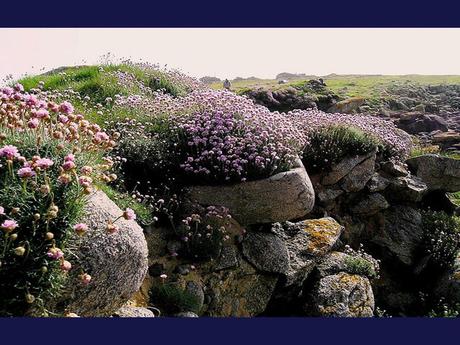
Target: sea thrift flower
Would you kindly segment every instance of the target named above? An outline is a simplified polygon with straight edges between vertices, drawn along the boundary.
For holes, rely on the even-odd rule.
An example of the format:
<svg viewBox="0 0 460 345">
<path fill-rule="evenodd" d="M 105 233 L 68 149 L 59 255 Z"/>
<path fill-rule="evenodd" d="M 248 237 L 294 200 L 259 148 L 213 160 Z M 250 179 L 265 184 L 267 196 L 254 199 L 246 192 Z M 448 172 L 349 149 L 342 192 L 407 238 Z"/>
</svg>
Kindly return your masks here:
<svg viewBox="0 0 460 345">
<path fill-rule="evenodd" d="M 130 208 L 126 208 L 126 209 L 123 213 L 123 217 L 127 220 L 134 220 L 136 219 L 136 215 L 134 211 Z"/>
<path fill-rule="evenodd" d="M 54 247 L 51 247 L 47 253 L 47 256 L 52 259 L 57 260 L 64 257 L 64 254 L 61 249 Z"/>
<path fill-rule="evenodd" d="M 35 176 L 35 172 L 29 167 L 26 167 L 19 169 L 17 173 L 20 178 L 27 178 Z"/>
<path fill-rule="evenodd" d="M 12 145 L 7 145 L 1 148 L 0 149 L 0 157 L 5 157 L 8 159 L 12 159 L 20 155 L 19 154 L 17 147 L 16 147 Z"/>
<path fill-rule="evenodd" d="M 29 120 L 27 126 L 28 124 L 28 128 L 34 129 L 38 127 L 39 125 L 39 120 L 37 118 L 33 118 Z"/>
<path fill-rule="evenodd" d="M 58 177 L 58 181 L 63 184 L 67 184 L 71 182 L 72 180 L 72 179 L 71 175 L 67 174 L 62 174 Z"/>
<path fill-rule="evenodd" d="M 85 273 L 84 273 L 79 276 L 81 281 L 84 285 L 88 285 L 90 282 L 92 278 L 89 274 Z"/>
<path fill-rule="evenodd" d="M 73 227 L 76 233 L 80 236 L 81 236 L 87 232 L 88 230 L 88 226 L 84 223 L 79 223 L 75 225 Z"/>
<path fill-rule="evenodd" d="M 90 187 L 93 181 L 91 180 L 93 179 L 87 176 L 80 176 L 78 182 L 79 180 L 79 184 L 83 187 L 86 188 Z"/>
<path fill-rule="evenodd" d="M 74 161 L 75 159 L 75 155 L 71 153 L 69 153 L 69 154 L 65 156 L 64 161 Z"/>
<path fill-rule="evenodd" d="M 69 271 L 72 267 L 72 266 L 70 262 L 66 260 L 62 260 L 60 266 L 60 268 L 64 271 Z"/>
<path fill-rule="evenodd" d="M 35 112 L 35 116 L 39 119 L 41 119 L 49 117 L 49 112 L 45 109 L 40 109 Z"/>
<path fill-rule="evenodd" d="M 37 166 L 42 169 L 47 169 L 53 165 L 54 163 L 51 159 L 45 158 L 41 158 L 37 160 L 36 163 Z"/>
<path fill-rule="evenodd" d="M 0 215 L 5 215 L 4 210 L 4 209 L 1 205 L 0 207 Z"/>
<path fill-rule="evenodd" d="M 106 231 L 110 234 L 112 234 L 118 231 L 118 226 L 112 223 L 113 222 L 108 222 L 106 227 Z"/>
<path fill-rule="evenodd" d="M 70 160 L 67 161 L 63 163 L 62 168 L 66 171 L 68 171 L 74 169 L 76 166 L 74 162 Z"/>
<path fill-rule="evenodd" d="M 18 223 L 16 221 L 12 220 L 5 220 L 0 226 L 0 228 L 6 232 L 7 233 L 11 232 L 17 228 L 18 227 Z"/>
<path fill-rule="evenodd" d="M 86 175 L 88 175 L 92 173 L 93 169 L 91 166 L 84 166 L 80 169 L 81 173 L 82 173 Z"/>
<path fill-rule="evenodd" d="M 62 112 L 66 114 L 70 114 L 73 113 L 74 109 L 73 105 L 70 103 L 66 101 L 64 101 L 64 102 L 60 104 L 59 109 Z"/>
</svg>

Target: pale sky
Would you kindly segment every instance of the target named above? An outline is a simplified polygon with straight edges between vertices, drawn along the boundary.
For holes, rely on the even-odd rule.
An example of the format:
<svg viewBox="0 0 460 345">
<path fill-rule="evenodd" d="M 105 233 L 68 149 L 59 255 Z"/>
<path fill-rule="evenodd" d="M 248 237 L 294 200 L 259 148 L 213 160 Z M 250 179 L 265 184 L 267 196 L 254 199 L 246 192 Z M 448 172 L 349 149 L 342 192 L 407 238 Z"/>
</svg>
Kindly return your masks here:
<svg viewBox="0 0 460 345">
<path fill-rule="evenodd" d="M 325 75 L 330 73 L 349 74 L 460 74 L 460 29 L 322 29 L 248 29 L 244 28 L 230 29 L 205 28 L 183 29 L 150 28 L 142 29 L 39 29 L 0 29 L 0 79 L 10 73 L 17 77 L 26 74 L 39 74 L 42 68 L 46 70 L 62 66 L 97 63 L 101 56 L 109 52 L 116 57 L 147 61 L 179 69 L 195 77 L 207 75 L 221 78 L 248 77 L 273 78 L 280 72 L 302 73 L 318 75 Z"/>
</svg>

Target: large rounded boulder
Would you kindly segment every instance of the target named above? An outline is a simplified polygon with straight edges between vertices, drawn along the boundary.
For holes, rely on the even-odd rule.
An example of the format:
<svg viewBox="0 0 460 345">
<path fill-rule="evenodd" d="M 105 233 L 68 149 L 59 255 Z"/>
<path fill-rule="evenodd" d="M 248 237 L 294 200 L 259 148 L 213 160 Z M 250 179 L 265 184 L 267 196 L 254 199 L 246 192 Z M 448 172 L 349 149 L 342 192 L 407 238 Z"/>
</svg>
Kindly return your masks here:
<svg viewBox="0 0 460 345">
<path fill-rule="evenodd" d="M 113 221 L 121 216 L 123 212 L 114 202 L 109 199 L 105 193 L 98 191 L 90 197 L 86 207 L 84 221 L 89 227 L 88 233 L 80 239 L 75 239 L 76 250 L 75 254 L 78 258 L 78 263 L 72 270 L 76 276 L 81 271 L 88 273 L 92 278 L 89 284 L 85 285 L 71 279 L 66 289 L 65 298 L 65 307 L 67 311 L 75 313 L 81 316 L 98 316 L 111 315 L 124 305 L 141 286 L 148 268 L 148 253 L 147 244 L 141 227 L 133 220 L 118 219 L 115 223 L 118 227 L 118 231 L 112 234 L 106 233 L 107 221 Z"/>
<path fill-rule="evenodd" d="M 232 215 L 241 225 L 247 225 L 261 223 L 268 223 L 281 222 L 301 218 L 308 214 L 313 208 L 315 199 L 315 195 L 311 181 L 302 163 L 298 161 L 297 166 L 288 171 L 279 173 L 265 179 L 238 183 L 233 185 L 213 186 L 193 186 L 189 188 L 189 198 L 202 205 L 211 205 L 227 207 Z"/>
</svg>

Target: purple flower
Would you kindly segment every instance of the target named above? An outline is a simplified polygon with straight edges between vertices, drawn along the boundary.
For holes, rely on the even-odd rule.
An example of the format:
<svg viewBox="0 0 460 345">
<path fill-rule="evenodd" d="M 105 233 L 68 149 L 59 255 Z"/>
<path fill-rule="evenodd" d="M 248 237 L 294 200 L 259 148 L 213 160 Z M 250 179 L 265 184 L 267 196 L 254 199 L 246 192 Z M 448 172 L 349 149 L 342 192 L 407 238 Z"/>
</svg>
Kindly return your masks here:
<svg viewBox="0 0 460 345">
<path fill-rule="evenodd" d="M 18 148 L 12 145 L 7 145 L 1 148 L 0 149 L 0 157 L 5 157 L 8 159 L 12 159 L 19 156 Z"/>
<path fill-rule="evenodd" d="M 59 105 L 59 110 L 64 113 L 66 114 L 70 114 L 73 113 L 74 109 L 73 105 L 69 102 L 67 101 L 65 101 Z"/>
<path fill-rule="evenodd" d="M 136 219 L 136 215 L 134 211 L 130 208 L 126 208 L 124 212 L 123 213 L 123 217 L 127 220 L 134 220 Z"/>
<path fill-rule="evenodd" d="M 45 158 L 41 158 L 37 160 L 36 163 L 37 166 L 42 169 L 47 169 L 53 165 L 54 163 L 51 159 Z"/>
<path fill-rule="evenodd" d="M 20 178 L 27 178 L 35 176 L 35 172 L 29 167 L 26 167 L 19 169 L 17 173 Z"/>
<path fill-rule="evenodd" d="M 64 254 L 61 249 L 54 247 L 53 247 L 48 250 L 47 255 L 50 258 L 57 260 L 64 257 Z"/>
<path fill-rule="evenodd" d="M 18 223 L 16 221 L 12 220 L 5 220 L 0 226 L 1 229 L 8 233 L 12 231 L 18 227 Z"/>
</svg>

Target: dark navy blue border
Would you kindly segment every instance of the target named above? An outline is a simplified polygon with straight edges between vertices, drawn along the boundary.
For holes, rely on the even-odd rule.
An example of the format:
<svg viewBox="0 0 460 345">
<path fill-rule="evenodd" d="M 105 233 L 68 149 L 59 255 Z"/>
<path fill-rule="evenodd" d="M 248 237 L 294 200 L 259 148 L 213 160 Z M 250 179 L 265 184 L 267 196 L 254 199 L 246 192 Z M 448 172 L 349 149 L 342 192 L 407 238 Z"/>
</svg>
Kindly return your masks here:
<svg viewBox="0 0 460 345">
<path fill-rule="evenodd" d="M 24 0 L 20 1 L 6 0 L 0 3 L 0 26 L 7 27 L 455 27 L 460 26 L 459 0 L 285 0 L 131 0 L 127 1 L 107 0 L 72 0 L 68 1 L 54 0 Z"/>
<path fill-rule="evenodd" d="M 155 344 L 167 345 L 176 344 L 211 344 L 215 345 L 266 344 L 315 344 L 319 345 L 332 344 L 364 344 L 368 345 L 387 344 L 458 344 L 458 331 L 460 324 L 458 319 L 338 319 L 292 318 L 214 319 L 209 318 L 193 319 L 115 319 L 0 319 L 0 344 L 44 344 L 81 345 L 104 344 L 144 345 Z"/>
</svg>

